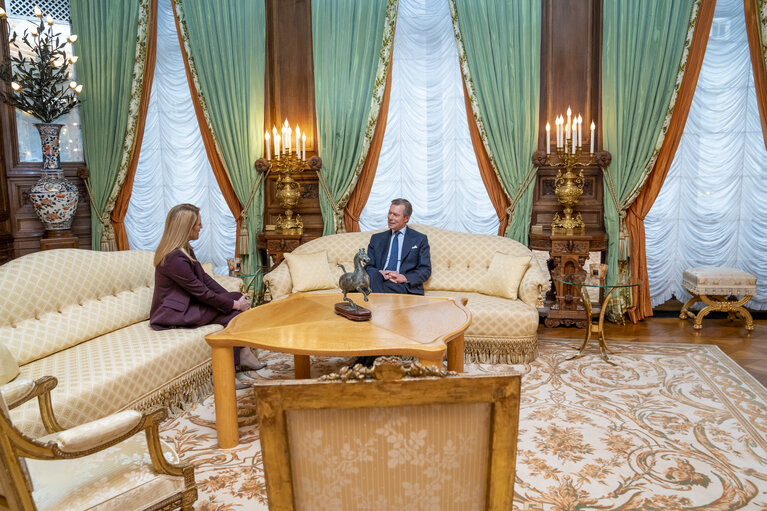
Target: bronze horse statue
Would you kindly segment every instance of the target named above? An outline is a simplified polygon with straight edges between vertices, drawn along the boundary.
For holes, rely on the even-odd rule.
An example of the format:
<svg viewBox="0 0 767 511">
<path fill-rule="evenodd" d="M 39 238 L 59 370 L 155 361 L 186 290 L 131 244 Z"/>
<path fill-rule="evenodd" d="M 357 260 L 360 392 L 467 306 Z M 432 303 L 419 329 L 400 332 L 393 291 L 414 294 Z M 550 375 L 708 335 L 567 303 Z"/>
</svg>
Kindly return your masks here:
<svg viewBox="0 0 767 511">
<path fill-rule="evenodd" d="M 368 295 L 371 293 L 369 276 L 365 270 L 365 265 L 371 260 L 363 247 L 354 257 L 354 270 L 351 272 L 347 272 L 342 264 L 336 264 L 345 272 L 339 279 L 339 286 L 344 294 L 343 299 L 348 302 L 351 310 L 358 310 L 359 306 L 352 301 L 352 299 L 347 297 L 347 293 L 352 292 L 358 292 L 362 293 L 366 302 L 368 301 Z"/>
</svg>

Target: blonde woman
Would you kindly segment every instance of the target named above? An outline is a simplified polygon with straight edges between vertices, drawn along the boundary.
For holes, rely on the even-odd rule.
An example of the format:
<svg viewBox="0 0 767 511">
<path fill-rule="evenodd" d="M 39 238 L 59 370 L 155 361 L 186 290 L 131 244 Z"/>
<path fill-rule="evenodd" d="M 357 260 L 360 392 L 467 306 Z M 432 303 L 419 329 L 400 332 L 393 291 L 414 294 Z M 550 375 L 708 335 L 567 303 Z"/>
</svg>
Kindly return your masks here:
<svg viewBox="0 0 767 511">
<path fill-rule="evenodd" d="M 209 324 L 218 324 L 226 326 L 233 317 L 250 307 L 249 297 L 239 292 L 228 292 L 204 271 L 201 265 L 196 259 L 189 241 L 198 239 L 202 227 L 199 208 L 191 204 L 179 204 L 170 209 L 166 219 L 164 232 L 155 253 L 155 286 L 150 315 L 150 326 L 155 330 L 174 328 L 191 328 Z M 258 360 L 248 348 L 234 349 L 234 364 L 245 370 L 259 370 L 267 365 Z"/>
</svg>

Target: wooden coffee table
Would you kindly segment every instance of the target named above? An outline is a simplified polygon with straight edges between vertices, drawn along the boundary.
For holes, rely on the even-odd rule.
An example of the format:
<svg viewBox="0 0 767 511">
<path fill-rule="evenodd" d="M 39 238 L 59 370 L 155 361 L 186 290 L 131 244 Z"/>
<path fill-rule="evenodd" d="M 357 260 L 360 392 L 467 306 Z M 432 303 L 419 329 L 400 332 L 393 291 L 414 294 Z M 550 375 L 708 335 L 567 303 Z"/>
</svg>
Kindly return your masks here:
<svg viewBox="0 0 767 511">
<path fill-rule="evenodd" d="M 412 295 L 386 294 L 370 294 L 368 303 L 363 302 L 360 294 L 350 295 L 372 311 L 372 320 L 363 322 L 351 321 L 334 314 L 334 305 L 342 300 L 342 294 L 295 293 L 286 298 L 247 311 L 235 317 L 224 330 L 205 336 L 212 349 L 212 361 L 216 420 L 219 446 L 225 449 L 237 445 L 238 438 L 233 348 L 243 346 L 294 354 L 296 378 L 310 378 L 310 356 L 361 356 L 398 355 L 418 357 L 424 365 L 440 365 L 447 350 L 449 370 L 463 371 L 464 349 L 464 332 L 471 322 L 471 314 L 463 305 L 448 298 L 435 298 Z"/>
</svg>

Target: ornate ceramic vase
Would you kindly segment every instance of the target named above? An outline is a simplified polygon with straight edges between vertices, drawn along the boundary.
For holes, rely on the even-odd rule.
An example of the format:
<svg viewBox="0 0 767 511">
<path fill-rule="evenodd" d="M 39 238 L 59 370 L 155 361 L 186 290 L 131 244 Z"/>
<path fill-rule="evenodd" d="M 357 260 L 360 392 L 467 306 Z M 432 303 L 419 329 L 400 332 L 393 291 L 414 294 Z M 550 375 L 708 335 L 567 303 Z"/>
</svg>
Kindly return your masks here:
<svg viewBox="0 0 767 511">
<path fill-rule="evenodd" d="M 70 229 L 76 210 L 78 202 L 78 189 L 64 177 L 60 159 L 59 135 L 63 124 L 40 123 L 35 125 L 40 135 L 42 147 L 43 166 L 41 172 L 41 178 L 31 187 L 29 192 L 30 200 L 38 217 L 43 224 L 46 231 L 60 231 Z"/>
</svg>

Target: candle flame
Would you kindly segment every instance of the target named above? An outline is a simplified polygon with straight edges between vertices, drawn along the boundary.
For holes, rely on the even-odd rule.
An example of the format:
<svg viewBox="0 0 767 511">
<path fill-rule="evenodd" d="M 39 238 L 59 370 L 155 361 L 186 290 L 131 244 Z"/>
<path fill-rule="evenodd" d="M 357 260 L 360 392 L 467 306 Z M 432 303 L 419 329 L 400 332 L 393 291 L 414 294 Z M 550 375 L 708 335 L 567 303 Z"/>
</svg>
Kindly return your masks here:
<svg viewBox="0 0 767 511">
<path fill-rule="evenodd" d="M 270 136 L 268 132 L 269 131 L 265 132 L 265 138 L 268 142 L 270 138 Z"/>
<path fill-rule="evenodd" d="M 567 114 L 568 117 L 571 116 L 571 109 L 568 105 Z"/>
<path fill-rule="evenodd" d="M 548 121 L 546 124 L 546 131 L 550 131 L 551 127 L 550 129 L 550 124 Z"/>
<path fill-rule="evenodd" d="M 595 130 L 595 124 L 592 120 L 590 127 L 590 128 L 592 131 Z"/>
</svg>

